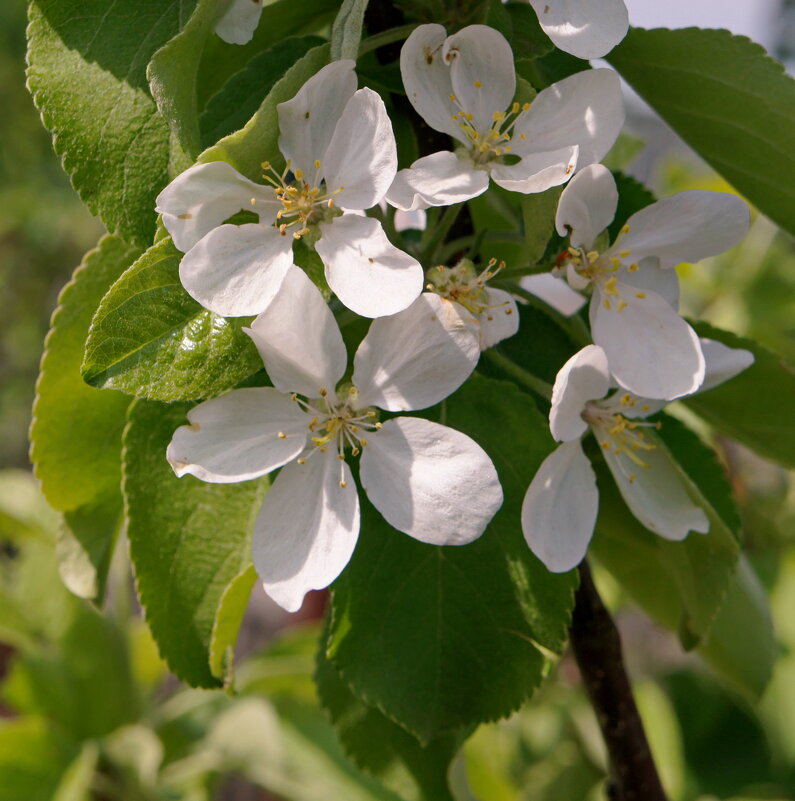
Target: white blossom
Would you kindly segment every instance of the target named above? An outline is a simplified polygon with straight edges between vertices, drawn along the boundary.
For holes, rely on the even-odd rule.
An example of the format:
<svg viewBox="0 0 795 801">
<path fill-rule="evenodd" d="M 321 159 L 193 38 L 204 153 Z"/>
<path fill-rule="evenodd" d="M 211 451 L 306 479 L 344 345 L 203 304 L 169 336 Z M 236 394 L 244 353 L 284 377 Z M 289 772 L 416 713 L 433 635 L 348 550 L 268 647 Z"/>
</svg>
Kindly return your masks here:
<svg viewBox="0 0 795 801">
<path fill-rule="evenodd" d="M 559 265 L 573 289 L 593 291 L 589 308 L 593 341 L 606 352 L 611 372 L 621 386 L 638 395 L 669 400 L 695 392 L 704 379 L 704 359 L 697 335 L 677 311 L 679 298 L 678 277 L 673 267 L 684 261 L 694 262 L 731 248 L 746 235 L 749 224 L 748 205 L 732 194 L 690 190 L 659 201 L 632 215 L 613 244 L 608 247 L 601 233 L 615 217 L 619 197 L 610 170 L 595 163 L 579 173 L 562 192 L 556 216 L 556 227 L 561 236 L 570 233 L 569 257 Z"/>
<path fill-rule="evenodd" d="M 185 253 L 180 266 L 180 279 L 187 292 L 207 308 L 223 316 L 243 316 L 262 312 L 276 295 L 292 262 L 293 241 L 304 237 L 323 260 L 328 285 L 345 305 L 362 316 L 373 317 L 393 314 L 408 307 L 422 291 L 423 272 L 417 260 L 390 244 L 379 222 L 362 214 L 383 198 L 395 175 L 397 162 L 394 136 L 382 99 L 369 88 L 357 90 L 353 60 L 330 63 L 303 85 L 294 98 L 277 106 L 280 132 L 279 144 L 288 166 L 279 174 L 266 161 L 263 165 L 268 186 L 248 180 L 223 161 L 195 165 L 176 178 L 157 198 L 157 209 L 176 246 Z M 241 209 L 258 213 L 259 222 L 240 225 L 222 224 Z"/>
<path fill-rule="evenodd" d="M 229 6 L 221 16 L 215 26 L 215 33 L 225 41 L 232 44 L 245 44 L 251 40 L 259 22 L 262 11 L 262 0 L 232 0 Z"/>
<path fill-rule="evenodd" d="M 470 376 L 480 354 L 477 339 L 454 305 L 433 294 L 422 294 L 407 311 L 375 320 L 355 354 L 351 384 L 340 384 L 346 370 L 346 351 L 338 326 L 318 290 L 298 267 L 289 269 L 281 291 L 267 311 L 255 320 L 249 332 L 263 358 L 273 387 L 240 389 L 197 405 L 188 415 L 190 424 L 177 429 L 166 454 L 177 475 L 192 474 L 205 481 L 223 483 L 247 480 L 282 468 L 268 493 L 256 523 L 253 540 L 254 563 L 269 595 L 290 612 L 299 608 L 306 592 L 329 585 L 349 561 L 359 533 L 359 501 L 347 458 L 361 454 L 360 481 L 369 499 L 392 526 L 423 542 L 439 545 L 461 545 L 478 538 L 503 501 L 497 473 L 485 452 L 466 435 L 422 418 L 394 417 L 381 424 L 376 407 L 393 413 L 434 406 Z"/>
<path fill-rule="evenodd" d="M 557 48 L 583 59 L 593 59 L 602 57 L 612 50 L 626 35 L 629 25 L 628 12 L 623 0 L 543 0 L 529 0 L 537 15 L 542 28 Z"/>
<path fill-rule="evenodd" d="M 596 345 L 589 345 L 573 356 L 558 373 L 554 386 L 550 416 L 550 429 L 554 439 L 562 444 L 545 459 L 528 488 L 522 507 L 522 527 L 526 541 L 535 555 L 553 572 L 564 572 L 576 566 L 584 557 L 593 532 L 598 510 L 598 495 L 594 472 L 582 448 L 581 439 L 590 430 L 594 435 L 623 498 L 633 515 L 649 530 L 669 540 L 683 540 L 690 531 L 705 533 L 710 529 L 706 513 L 690 497 L 685 478 L 656 433 L 658 425 L 644 420 L 666 406 L 666 401 L 641 398 L 612 383 L 605 351 Z M 714 387 L 750 366 L 754 357 L 749 351 L 729 348 L 716 341 L 702 340 L 707 378 L 701 390 Z"/>
<path fill-rule="evenodd" d="M 421 158 L 398 173 L 387 195 L 387 201 L 403 211 L 459 203 L 485 192 L 491 178 L 503 188 L 524 193 L 540 192 L 567 181 L 576 169 L 600 160 L 613 144 L 625 119 L 619 79 L 610 69 L 588 70 L 569 77 L 541 91 L 531 103 L 515 103 L 516 80 L 511 46 L 499 32 L 485 25 L 471 25 L 448 37 L 441 24 L 423 24 L 413 31 L 402 48 L 400 61 L 403 80 L 411 104 L 431 127 L 454 138 L 460 144 L 455 152 L 441 151 Z"/>
</svg>

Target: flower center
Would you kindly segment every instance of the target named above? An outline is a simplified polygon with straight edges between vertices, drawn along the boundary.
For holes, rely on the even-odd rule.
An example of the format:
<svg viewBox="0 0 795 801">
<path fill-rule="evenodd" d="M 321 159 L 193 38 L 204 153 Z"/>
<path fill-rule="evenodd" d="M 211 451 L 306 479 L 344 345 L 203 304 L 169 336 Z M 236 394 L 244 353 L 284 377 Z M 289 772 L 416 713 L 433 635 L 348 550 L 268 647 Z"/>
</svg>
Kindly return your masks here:
<svg viewBox="0 0 795 801">
<path fill-rule="evenodd" d="M 484 285 L 506 267 L 505 262 L 497 263 L 496 259 L 491 259 L 484 270 L 478 273 L 472 261 L 468 259 L 462 259 L 455 267 L 451 268 L 440 265 L 430 270 L 428 274 L 429 282 L 425 288 L 461 305 L 474 315 L 480 315 L 492 309 L 503 307 L 506 314 L 512 314 L 513 310 L 508 302 L 497 304 L 491 304 Z"/>
<path fill-rule="evenodd" d="M 512 150 L 510 145 L 512 129 L 525 112 L 529 110 L 530 103 L 521 104 L 514 102 L 508 111 L 498 111 L 493 114 L 491 127 L 485 132 L 480 132 L 474 124 L 474 118 L 472 113 L 466 111 L 454 93 L 448 97 L 458 107 L 459 112 L 452 115 L 452 119 L 458 124 L 470 143 L 470 154 L 475 164 L 479 166 L 484 165 L 500 157 L 511 154 Z M 483 87 L 481 82 L 475 81 L 475 88 L 479 90 Z M 526 135 L 521 133 L 519 138 L 525 141 Z"/>
<path fill-rule="evenodd" d="M 319 223 L 328 221 L 334 217 L 341 215 L 342 211 L 335 206 L 333 196 L 342 191 L 344 186 L 331 193 L 325 192 L 325 182 L 320 178 L 321 162 L 317 159 L 314 163 L 316 172 L 313 181 L 306 181 L 303 173 L 299 168 L 292 172 L 293 180 L 287 180 L 291 176 L 289 160 L 283 173 L 279 174 L 267 161 L 261 165 L 266 172 L 262 176 L 272 185 L 277 199 L 282 205 L 276 216 L 276 224 L 283 237 L 290 228 L 295 227 L 291 235 L 296 239 L 300 239 L 311 232 Z"/>
</svg>

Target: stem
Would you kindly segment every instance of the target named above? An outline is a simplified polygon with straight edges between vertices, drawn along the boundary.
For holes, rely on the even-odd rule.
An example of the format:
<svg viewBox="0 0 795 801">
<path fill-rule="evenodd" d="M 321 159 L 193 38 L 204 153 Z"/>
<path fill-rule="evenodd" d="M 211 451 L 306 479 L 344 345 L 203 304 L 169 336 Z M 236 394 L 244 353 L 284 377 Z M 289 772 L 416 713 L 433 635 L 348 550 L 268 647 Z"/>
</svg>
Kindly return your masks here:
<svg viewBox="0 0 795 801">
<path fill-rule="evenodd" d="M 611 776 L 610 797 L 618 801 L 667 801 L 632 693 L 630 682 L 623 663 L 620 635 L 595 586 L 587 562 L 579 566 L 580 586 L 576 594 L 570 634 L 573 651 L 608 750 Z"/>
<path fill-rule="evenodd" d="M 516 382 L 522 385 L 544 398 L 550 401 L 552 394 L 552 386 L 534 375 L 518 365 L 510 359 L 492 348 L 483 351 L 482 356 L 496 366 L 506 373 Z"/>
<path fill-rule="evenodd" d="M 386 45 L 406 39 L 410 34 L 419 25 L 415 24 L 406 24 L 371 36 L 361 41 L 358 53 L 358 57 Z"/>
<path fill-rule="evenodd" d="M 421 248 L 419 261 L 424 265 L 429 266 L 433 266 L 437 251 L 440 248 L 456 220 L 464 205 L 462 202 L 445 208 L 437 224 L 428 232 L 428 236 L 425 242 L 421 242 Z"/>
</svg>

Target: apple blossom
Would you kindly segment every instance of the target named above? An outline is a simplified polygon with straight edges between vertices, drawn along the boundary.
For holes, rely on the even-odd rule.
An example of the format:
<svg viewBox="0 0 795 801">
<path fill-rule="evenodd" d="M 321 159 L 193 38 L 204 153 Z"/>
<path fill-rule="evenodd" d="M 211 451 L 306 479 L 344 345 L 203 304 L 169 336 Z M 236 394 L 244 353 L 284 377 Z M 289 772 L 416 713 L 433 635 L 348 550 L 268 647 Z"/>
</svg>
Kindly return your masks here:
<svg viewBox="0 0 795 801">
<path fill-rule="evenodd" d="M 360 481 L 371 502 L 391 525 L 420 541 L 438 545 L 466 544 L 479 536 L 502 503 L 502 490 L 495 470 L 487 454 L 466 435 L 422 418 L 394 417 L 381 424 L 375 407 L 392 412 L 421 409 L 436 404 L 460 386 L 472 372 L 479 356 L 478 342 L 456 306 L 430 293 L 421 295 L 407 311 L 374 321 L 355 354 L 351 384 L 339 384 L 346 370 L 346 349 L 334 318 L 316 287 L 298 267 L 289 269 L 282 290 L 265 313 L 256 318 L 249 332 L 261 354 L 274 387 L 240 389 L 197 405 L 188 415 L 190 424 L 177 429 L 166 454 L 177 475 L 192 474 L 205 481 L 223 483 L 247 480 L 283 468 L 268 493 L 254 528 L 253 549 L 255 566 L 269 595 L 290 612 L 299 608 L 307 591 L 328 586 L 350 560 L 359 533 L 359 502 L 347 457 L 361 454 Z"/>
<path fill-rule="evenodd" d="M 487 190 L 490 176 L 498 185 L 516 192 L 535 193 L 566 182 L 576 169 L 600 160 L 612 146 L 624 122 L 624 111 L 619 79 L 612 71 L 604 69 L 579 72 L 541 91 L 531 103 L 514 102 L 516 84 L 512 48 L 498 31 L 483 25 L 471 25 L 448 37 L 441 24 L 423 24 L 413 31 L 402 48 L 400 62 L 404 85 L 412 105 L 431 127 L 459 141 L 457 152 L 440 151 L 419 159 L 398 174 L 387 195 L 387 201 L 403 211 L 452 204 L 471 199 Z"/>
<path fill-rule="evenodd" d="M 590 316 L 593 341 L 605 351 L 612 374 L 621 386 L 638 395 L 669 400 L 695 392 L 704 379 L 704 359 L 696 333 L 678 314 L 678 277 L 673 267 L 683 261 L 695 262 L 733 247 L 746 235 L 749 224 L 748 205 L 732 194 L 703 191 L 687 191 L 659 201 L 632 215 L 612 246 L 601 248 L 601 232 L 612 222 L 617 208 L 618 194 L 612 174 L 602 165 L 594 164 L 581 171 L 562 192 L 556 216 L 556 228 L 561 235 L 570 234 L 571 249 L 559 269 L 565 272 L 571 286 L 578 290 L 591 289 Z"/>
<path fill-rule="evenodd" d="M 346 306 L 366 318 L 393 314 L 409 306 L 422 290 L 422 269 L 417 261 L 391 244 L 378 221 L 361 213 L 381 201 L 395 175 L 397 161 L 394 136 L 382 99 L 369 88 L 357 90 L 353 60 L 330 63 L 307 81 L 293 99 L 277 106 L 280 132 L 279 144 L 288 164 L 281 174 L 264 162 L 266 186 L 249 180 L 223 161 L 195 165 L 179 176 L 157 197 L 157 209 L 177 248 L 185 253 L 180 266 L 180 279 L 187 292 L 208 309 L 224 316 L 243 316 L 262 312 L 276 295 L 292 262 L 292 242 L 305 236 L 323 261 L 329 286 Z M 257 212 L 260 221 L 241 225 L 222 224 L 241 209 Z"/>
<path fill-rule="evenodd" d="M 522 507 L 522 527 L 526 541 L 535 555 L 553 572 L 564 572 L 576 566 L 584 557 L 593 532 L 598 510 L 598 495 L 594 472 L 582 449 L 581 438 L 590 430 L 595 436 L 622 496 L 633 515 L 649 530 L 669 540 L 683 540 L 691 530 L 704 533 L 710 529 L 707 515 L 691 499 L 679 469 L 655 432 L 659 425 L 643 419 L 663 409 L 667 401 L 641 398 L 612 383 L 605 351 L 597 345 L 588 345 L 568 360 L 556 377 L 549 418 L 551 434 L 561 445 L 545 459 L 528 488 Z M 729 348 L 718 342 L 704 339 L 701 343 L 706 362 L 706 379 L 700 391 L 714 387 L 750 366 L 754 357 L 749 351 Z"/>
<path fill-rule="evenodd" d="M 555 0 L 529 0 L 538 17 L 541 27 L 559 49 L 584 59 L 600 58 L 612 50 L 626 35 L 629 25 L 628 13 L 624 0 Z"/>
<path fill-rule="evenodd" d="M 231 0 L 230 4 L 221 16 L 215 26 L 215 33 L 225 41 L 232 44 L 245 44 L 251 40 L 259 22 L 262 11 L 262 0 Z"/>
</svg>

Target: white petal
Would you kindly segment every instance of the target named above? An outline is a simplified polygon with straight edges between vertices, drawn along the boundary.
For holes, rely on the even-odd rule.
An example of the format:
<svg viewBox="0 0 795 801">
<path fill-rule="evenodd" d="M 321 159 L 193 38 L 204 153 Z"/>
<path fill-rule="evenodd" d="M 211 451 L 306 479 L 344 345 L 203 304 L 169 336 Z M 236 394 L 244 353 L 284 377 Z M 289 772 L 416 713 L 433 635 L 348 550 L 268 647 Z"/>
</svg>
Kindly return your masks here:
<svg viewBox="0 0 795 801">
<path fill-rule="evenodd" d="M 590 307 L 592 335 L 594 340 L 606 353 L 610 370 L 618 383 L 634 394 L 645 397 L 669 400 L 693 393 L 704 380 L 704 359 L 697 335 L 664 298 L 652 291 L 639 293 L 626 284 L 618 284 L 617 288 L 627 305 L 622 308 L 615 296 L 605 296 L 599 287 L 595 288 Z"/>
<path fill-rule="evenodd" d="M 490 175 L 497 184 L 508 190 L 526 194 L 537 193 L 566 182 L 574 171 L 578 161 L 579 147 L 575 145 L 563 147 L 557 150 L 539 153 L 525 153 L 516 164 L 510 165 L 494 163 L 490 166 Z"/>
<path fill-rule="evenodd" d="M 284 467 L 267 494 L 255 526 L 252 544 L 254 564 L 267 594 L 288 612 L 299 610 L 307 591 L 328 587 L 349 562 L 359 534 L 360 516 L 357 492 L 349 467 L 339 459 L 335 450 L 331 449 L 325 453 L 316 453 L 302 465 L 294 462 Z"/>
<path fill-rule="evenodd" d="M 646 528 L 669 540 L 683 540 L 690 530 L 705 533 L 709 530 L 709 521 L 704 511 L 693 503 L 686 490 L 680 473 L 664 445 L 653 434 L 646 434 L 647 438 L 654 442 L 656 446 L 653 450 L 636 452 L 648 467 L 638 466 L 624 454 L 616 454 L 610 450 L 603 451 L 605 458 L 623 498 L 632 513 Z"/>
<path fill-rule="evenodd" d="M 598 236 L 614 219 L 618 203 L 618 193 L 615 181 L 610 171 L 601 164 L 592 164 L 579 172 L 564 189 L 559 200 L 555 222 L 557 232 L 562 236 L 566 236 L 569 230 L 571 244 L 576 247 L 582 246 L 589 250 Z"/>
<path fill-rule="evenodd" d="M 344 305 L 358 314 L 367 317 L 377 317 L 394 314 L 408 307 L 422 291 L 423 271 L 417 260 L 395 247 L 388 240 L 379 222 L 372 218 L 350 214 L 321 225 L 321 237 L 316 244 L 316 251 L 324 262 L 326 278 L 330 287 Z"/>
<path fill-rule="evenodd" d="M 316 175 L 315 160 L 322 160 L 329 146 L 337 124 L 343 114 L 346 105 L 356 90 L 357 80 L 354 70 L 356 64 L 351 60 L 339 60 L 327 65 L 306 82 L 293 98 L 277 106 L 279 122 L 279 147 L 286 159 L 290 160 L 293 171 L 300 169 L 306 177 Z"/>
<path fill-rule="evenodd" d="M 305 446 L 310 418 L 286 395 L 273 388 L 243 388 L 202 403 L 190 410 L 188 417 L 190 424 L 177 429 L 167 449 L 167 458 L 178 477 L 190 473 L 203 481 L 215 483 L 231 483 L 249 480 L 270 472 L 298 456 Z"/>
<path fill-rule="evenodd" d="M 665 400 L 644 398 L 628 392 L 619 387 L 612 395 L 598 403 L 599 407 L 613 414 L 619 414 L 629 419 L 642 419 L 655 414 L 661 410 L 669 403 Z"/>
<path fill-rule="evenodd" d="M 318 289 L 300 268 L 292 266 L 286 276 L 280 293 L 266 311 L 254 320 L 250 329 L 244 329 L 251 337 L 260 352 L 269 376 L 275 387 L 284 392 L 295 392 L 311 398 L 318 398 L 322 388 L 332 396 L 337 383 L 345 372 L 347 357 L 345 347 L 335 319 Z"/>
<path fill-rule="evenodd" d="M 447 35 L 443 26 L 436 24 L 424 24 L 416 28 L 407 39 L 401 50 L 400 61 L 401 75 L 408 98 L 420 116 L 434 129 L 458 139 L 466 144 L 468 141 L 458 124 L 451 118 L 459 113 L 459 109 L 450 98 L 453 93 L 450 70 L 442 56 L 442 47 Z"/>
<path fill-rule="evenodd" d="M 614 274 L 621 283 L 628 284 L 638 290 L 654 292 L 664 298 L 676 312 L 679 307 L 679 279 L 675 270 L 660 267 L 658 261 L 653 258 L 646 258 L 641 261 L 637 270 L 632 272 L 626 267 L 621 268 Z"/>
<path fill-rule="evenodd" d="M 516 302 L 512 296 L 505 290 L 485 288 L 488 299 L 488 308 L 477 317 L 480 329 L 480 348 L 484 350 L 516 334 L 519 328 L 519 317 Z"/>
<path fill-rule="evenodd" d="M 355 354 L 353 382 L 359 391 L 358 406 L 363 407 L 374 405 L 390 411 L 402 411 L 420 409 L 436 404 L 456 390 L 471 374 L 477 363 L 480 351 L 477 329 L 471 324 L 471 315 L 462 307 L 433 293 L 423 293 L 409 308 L 395 315 L 374 320 Z"/>
<path fill-rule="evenodd" d="M 399 171 L 386 195 L 386 200 L 393 206 L 407 212 L 432 206 L 451 205 L 468 200 L 481 194 L 488 188 L 489 176 L 485 170 L 475 169 L 470 160 L 461 158 L 452 152 L 441 151 L 416 160 L 410 168 Z"/>
<path fill-rule="evenodd" d="M 327 192 L 334 194 L 334 201 L 338 206 L 348 209 L 368 209 L 384 197 L 394 178 L 397 170 L 397 152 L 392 126 L 382 99 L 372 90 L 366 88 L 357 91 L 348 102 L 341 118 L 337 124 L 329 146 L 323 157 L 322 167 L 326 180 Z"/>
<path fill-rule="evenodd" d="M 520 281 L 520 286 L 538 297 L 558 312 L 566 316 L 570 316 L 576 313 L 586 302 L 586 298 L 574 290 L 562 279 L 557 277 L 551 273 L 543 273 L 535 275 L 524 276 Z"/>
<path fill-rule="evenodd" d="M 700 337 L 701 346 L 705 361 L 705 379 L 698 391 L 703 392 L 713 388 L 729 380 L 752 365 L 754 361 L 754 354 L 747 350 L 731 348 L 718 341 Z"/>
<path fill-rule="evenodd" d="M 179 270 L 180 279 L 187 292 L 206 308 L 222 316 L 235 317 L 256 314 L 264 310 L 281 288 L 284 277 L 292 262 L 292 239 L 288 236 L 282 236 L 272 225 L 258 224 L 233 225 L 225 224 L 214 229 L 195 245 L 182 259 Z"/>
<path fill-rule="evenodd" d="M 503 495 L 496 471 L 487 454 L 469 437 L 448 427 L 418 418 L 399 417 L 387 421 L 381 430 L 371 436 L 361 458 L 361 483 L 372 503 L 392 526 L 421 541 L 437 545 L 463 545 L 479 537 L 502 503 Z"/>
<path fill-rule="evenodd" d="M 232 44 L 245 44 L 251 40 L 260 18 L 262 11 L 262 4 L 260 0 L 232 0 L 231 4 L 217 22 L 214 31 L 225 41 Z"/>
<path fill-rule="evenodd" d="M 624 123 L 624 108 L 620 82 L 616 73 L 608 69 L 596 69 L 577 73 L 542 90 L 533 101 L 530 110 L 519 117 L 511 139 L 511 146 L 517 155 L 555 151 L 566 145 L 579 145 L 578 169 L 601 160 L 613 145 Z M 521 141 L 522 132 L 527 137 Z"/>
<path fill-rule="evenodd" d="M 607 358 L 603 350 L 595 345 L 587 345 L 568 360 L 557 374 L 552 394 L 550 414 L 550 430 L 556 441 L 568 442 L 579 439 L 587 430 L 588 424 L 581 418 L 587 401 L 602 399 L 607 393 L 610 386 L 610 377 Z"/>
<path fill-rule="evenodd" d="M 542 28 L 558 48 L 579 58 L 588 60 L 603 57 L 625 37 L 630 22 L 624 0 L 589 0 L 585 3 L 580 0 L 529 0 L 537 14 Z"/>
<path fill-rule="evenodd" d="M 421 209 L 417 209 L 410 211 L 405 211 L 398 209 L 394 215 L 394 224 L 396 232 L 401 232 L 407 230 L 424 230 L 427 226 L 427 213 Z"/>
<path fill-rule="evenodd" d="M 637 261 L 648 256 L 657 257 L 664 268 L 672 267 L 682 262 L 694 262 L 725 251 L 739 243 L 748 232 L 750 216 L 747 204 L 733 194 L 691 190 L 659 201 L 639 211 L 628 220 L 629 232 L 620 238 L 618 246 L 631 252 L 625 261 Z"/>
<path fill-rule="evenodd" d="M 594 472 L 582 449 L 580 439 L 562 444 L 545 459 L 528 488 L 522 505 L 521 520 L 525 540 L 533 553 L 553 572 L 565 572 L 577 566 L 585 556 L 593 533 L 598 510 L 598 493 Z"/>
<path fill-rule="evenodd" d="M 216 161 L 191 167 L 176 178 L 156 198 L 156 211 L 163 215 L 163 222 L 178 249 L 186 252 L 208 233 L 242 209 L 257 211 L 265 222 L 272 222 L 281 205 L 275 200 L 272 188 L 257 184 L 244 177 L 226 162 Z"/>
<path fill-rule="evenodd" d="M 483 25 L 469 25 L 446 39 L 442 51 L 444 59 L 450 66 L 452 88 L 463 110 L 473 116 L 472 123 L 482 135 L 491 128 L 494 112 L 504 112 L 514 98 L 516 82 L 512 50 L 505 37 L 493 28 Z"/>
</svg>

